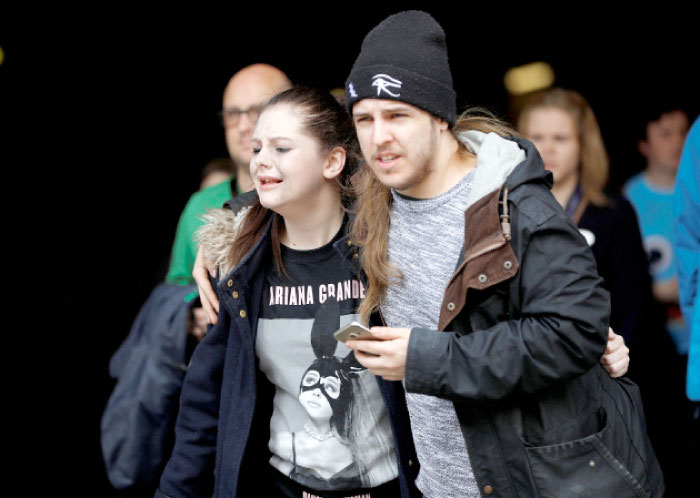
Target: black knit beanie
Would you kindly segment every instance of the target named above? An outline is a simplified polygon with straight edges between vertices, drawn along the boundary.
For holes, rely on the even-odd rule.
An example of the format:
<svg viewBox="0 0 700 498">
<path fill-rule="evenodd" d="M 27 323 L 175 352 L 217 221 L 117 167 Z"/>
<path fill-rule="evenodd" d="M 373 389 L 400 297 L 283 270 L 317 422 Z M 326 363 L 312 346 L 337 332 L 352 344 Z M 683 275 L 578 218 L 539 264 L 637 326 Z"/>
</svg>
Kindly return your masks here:
<svg viewBox="0 0 700 498">
<path fill-rule="evenodd" d="M 351 113 L 354 103 L 366 98 L 397 100 L 416 106 L 445 121 L 452 127 L 456 120 L 456 96 L 452 86 L 452 79 L 449 67 L 444 31 L 434 18 L 422 11 L 406 11 L 389 16 L 367 34 L 363 41 L 360 53 L 346 82 L 346 105 Z"/>
</svg>

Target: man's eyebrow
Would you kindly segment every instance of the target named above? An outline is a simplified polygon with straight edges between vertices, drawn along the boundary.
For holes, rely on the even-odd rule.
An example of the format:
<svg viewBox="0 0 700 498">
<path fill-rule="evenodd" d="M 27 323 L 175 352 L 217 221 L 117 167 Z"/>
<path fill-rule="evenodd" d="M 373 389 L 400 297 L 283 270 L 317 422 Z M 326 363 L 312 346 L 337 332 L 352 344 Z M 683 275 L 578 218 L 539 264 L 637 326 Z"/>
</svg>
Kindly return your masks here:
<svg viewBox="0 0 700 498">
<path fill-rule="evenodd" d="M 392 106 L 384 108 L 379 111 L 382 114 L 398 112 L 411 112 L 412 110 L 409 106 L 398 105 L 396 106 Z M 363 117 L 367 117 L 372 114 L 369 112 L 353 112 L 353 118 Z"/>
<path fill-rule="evenodd" d="M 392 106 L 384 108 L 381 112 L 383 113 L 398 112 L 407 112 L 411 111 L 411 108 L 406 106 L 399 105 L 397 106 Z"/>
</svg>

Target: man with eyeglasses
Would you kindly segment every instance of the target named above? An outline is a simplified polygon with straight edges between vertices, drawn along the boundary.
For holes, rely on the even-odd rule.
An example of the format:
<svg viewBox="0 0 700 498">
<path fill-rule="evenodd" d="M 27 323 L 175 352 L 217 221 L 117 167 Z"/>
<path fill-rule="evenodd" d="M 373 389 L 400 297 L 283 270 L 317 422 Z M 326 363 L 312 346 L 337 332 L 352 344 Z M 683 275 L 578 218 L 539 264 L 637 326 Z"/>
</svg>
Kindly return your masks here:
<svg viewBox="0 0 700 498">
<path fill-rule="evenodd" d="M 249 165 L 252 154 L 251 138 L 261 106 L 272 96 L 290 87 L 291 83 L 282 71 L 270 65 L 257 63 L 246 67 L 237 72 L 229 81 L 224 91 L 223 100 L 223 107 L 219 114 L 224 128 L 227 147 L 236 169 L 236 173 L 233 179 L 194 193 L 191 197 L 181 215 L 178 225 L 166 282 L 184 285 L 193 284 L 192 269 L 197 251 L 197 245 L 193 239 L 195 231 L 202 225 L 201 216 L 208 209 L 222 206 L 224 202 L 243 192 L 251 190 L 253 186 L 249 171 Z M 201 322 L 199 327 L 195 326 L 197 336 L 206 329 L 206 320 L 203 314 L 195 313 L 196 322 Z"/>
</svg>

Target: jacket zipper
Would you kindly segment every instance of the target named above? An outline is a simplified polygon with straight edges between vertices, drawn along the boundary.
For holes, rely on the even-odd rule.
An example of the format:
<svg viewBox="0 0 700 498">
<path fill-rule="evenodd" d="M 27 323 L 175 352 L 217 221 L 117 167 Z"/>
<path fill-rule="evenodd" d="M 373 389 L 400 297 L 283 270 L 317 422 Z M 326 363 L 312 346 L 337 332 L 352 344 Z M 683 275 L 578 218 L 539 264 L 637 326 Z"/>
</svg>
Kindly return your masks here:
<svg viewBox="0 0 700 498">
<path fill-rule="evenodd" d="M 505 239 L 503 242 L 499 242 L 491 244 L 473 254 L 460 265 L 460 269 L 467 263 L 473 260 L 478 257 L 493 251 L 505 245 Z"/>
</svg>

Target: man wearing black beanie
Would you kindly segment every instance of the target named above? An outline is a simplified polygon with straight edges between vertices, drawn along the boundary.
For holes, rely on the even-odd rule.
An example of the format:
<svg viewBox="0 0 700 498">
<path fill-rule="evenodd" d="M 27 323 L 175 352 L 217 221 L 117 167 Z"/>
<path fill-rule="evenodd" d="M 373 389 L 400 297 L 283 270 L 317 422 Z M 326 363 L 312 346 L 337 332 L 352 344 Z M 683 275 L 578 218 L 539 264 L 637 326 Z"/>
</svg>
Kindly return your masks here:
<svg viewBox="0 0 700 498">
<path fill-rule="evenodd" d="M 368 33 L 346 83 L 346 96 L 366 163 L 353 181 L 359 195 L 351 240 L 360 247 L 361 261 L 369 283 L 360 314 L 371 323 L 377 341 L 347 341 L 361 363 L 382 379 L 379 383 L 397 434 L 405 433 L 410 422 L 413 441 L 397 440 L 403 491 L 414 482 L 426 497 L 595 496 L 662 496 L 664 488 L 661 473 L 645 432 L 638 389 L 627 380 L 612 380 L 598 365 L 608 342 L 609 298 L 601 283 L 592 254 L 584 239 L 550 193 L 551 181 L 534 146 L 490 115 L 457 117 L 444 33 L 439 24 L 425 12 L 409 11 L 390 16 Z"/>
</svg>

